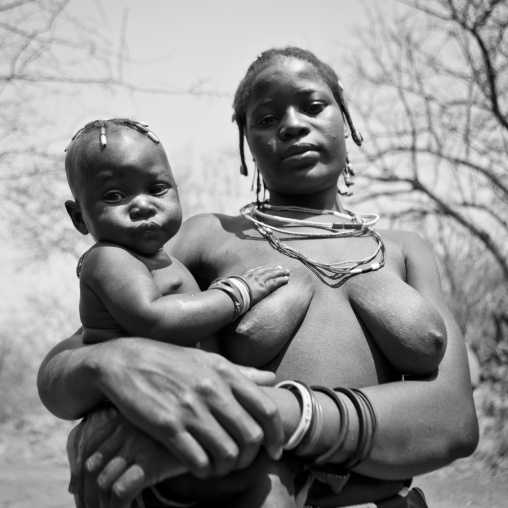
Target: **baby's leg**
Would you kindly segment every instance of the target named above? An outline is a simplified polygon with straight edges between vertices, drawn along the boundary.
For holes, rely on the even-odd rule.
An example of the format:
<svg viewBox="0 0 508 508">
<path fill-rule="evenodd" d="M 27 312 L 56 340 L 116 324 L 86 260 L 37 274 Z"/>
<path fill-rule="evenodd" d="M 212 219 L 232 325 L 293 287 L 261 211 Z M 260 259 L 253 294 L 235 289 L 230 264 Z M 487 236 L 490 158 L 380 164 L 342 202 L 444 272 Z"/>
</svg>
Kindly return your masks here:
<svg viewBox="0 0 508 508">
<path fill-rule="evenodd" d="M 392 273 L 381 270 L 382 271 L 358 275 L 348 280 L 345 286 L 352 307 L 378 346 L 393 366 L 405 374 L 423 375 L 432 373 L 438 366 L 445 352 L 446 340 L 446 329 L 443 319 L 437 309 L 417 291 Z"/>
</svg>

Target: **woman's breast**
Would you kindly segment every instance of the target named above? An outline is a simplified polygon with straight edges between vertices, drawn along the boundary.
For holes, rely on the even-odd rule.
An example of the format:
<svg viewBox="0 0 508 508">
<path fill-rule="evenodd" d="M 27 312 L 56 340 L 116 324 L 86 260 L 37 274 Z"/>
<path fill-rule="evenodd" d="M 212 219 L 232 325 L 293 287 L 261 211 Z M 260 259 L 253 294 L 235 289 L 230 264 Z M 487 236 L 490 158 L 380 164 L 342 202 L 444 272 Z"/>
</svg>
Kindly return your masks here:
<svg viewBox="0 0 508 508">
<path fill-rule="evenodd" d="M 220 332 L 221 352 L 233 362 L 274 371 L 279 379 L 296 379 L 312 384 L 358 386 L 365 386 L 393 380 L 396 375 L 356 316 L 343 289 L 327 287 L 304 267 L 291 270 L 290 282 L 260 302 L 238 322 Z"/>
</svg>

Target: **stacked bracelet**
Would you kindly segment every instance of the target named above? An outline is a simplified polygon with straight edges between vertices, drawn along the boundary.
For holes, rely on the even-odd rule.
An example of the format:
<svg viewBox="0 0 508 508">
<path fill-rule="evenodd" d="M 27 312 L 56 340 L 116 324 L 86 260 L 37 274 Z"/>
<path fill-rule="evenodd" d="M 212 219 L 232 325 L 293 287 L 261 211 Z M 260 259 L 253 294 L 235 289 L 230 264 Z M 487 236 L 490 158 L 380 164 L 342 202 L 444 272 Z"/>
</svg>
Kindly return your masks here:
<svg viewBox="0 0 508 508">
<path fill-rule="evenodd" d="M 252 300 L 252 293 L 249 285 L 245 279 L 243 277 L 234 275 L 229 277 L 229 279 L 233 281 L 236 280 L 242 282 L 245 287 L 247 294 L 247 295 L 249 302 Z"/>
<path fill-rule="evenodd" d="M 320 439 L 324 425 L 324 417 L 322 407 L 314 392 L 321 392 L 330 397 L 338 409 L 340 420 L 338 433 L 334 445 L 311 461 L 312 466 L 320 466 L 326 463 L 340 450 L 347 440 L 350 420 L 347 406 L 339 394 L 343 395 L 350 399 L 358 415 L 359 427 L 358 443 L 354 453 L 344 462 L 335 467 L 346 472 L 355 467 L 368 458 L 375 444 L 377 435 L 377 418 L 373 405 L 365 393 L 358 389 L 338 388 L 332 389 L 322 386 L 315 386 L 311 388 L 301 381 L 284 381 L 276 385 L 277 388 L 285 388 L 291 390 L 299 397 L 302 407 L 301 417 L 297 427 L 284 446 L 284 450 L 292 450 L 297 457 L 308 457 L 313 455 Z"/>
<path fill-rule="evenodd" d="M 338 434 L 334 445 L 325 452 L 314 459 L 313 464 L 316 465 L 320 465 L 325 463 L 337 452 L 341 449 L 344 444 L 347 433 L 349 429 L 349 413 L 346 405 L 336 392 L 328 387 L 320 386 L 312 386 L 312 390 L 324 393 L 330 397 L 338 408 L 340 419 L 340 425 Z"/>
<path fill-rule="evenodd" d="M 229 282 L 237 288 L 241 295 L 243 304 L 241 307 L 240 315 L 244 314 L 249 310 L 251 301 L 251 296 L 250 289 L 245 280 L 240 277 L 232 276 L 228 278 Z"/>
<path fill-rule="evenodd" d="M 312 416 L 309 428 L 307 432 L 298 446 L 294 451 L 295 455 L 300 456 L 305 456 L 312 455 L 321 436 L 323 425 L 323 414 L 322 407 L 318 399 L 315 395 L 312 390 L 309 389 L 312 401 Z"/>
<path fill-rule="evenodd" d="M 359 421 L 359 431 L 358 444 L 356 450 L 348 460 L 338 465 L 341 469 L 348 470 L 358 465 L 366 459 L 370 454 L 375 443 L 375 439 L 377 434 L 377 420 L 374 409 L 371 402 L 365 394 L 359 390 L 355 389 L 354 390 L 340 387 L 338 387 L 333 390 L 343 394 L 350 399 L 357 412 Z"/>
<path fill-rule="evenodd" d="M 281 382 L 276 385 L 276 388 L 285 388 L 293 391 L 295 388 L 299 394 L 302 405 L 302 411 L 300 420 L 294 432 L 283 447 L 284 450 L 291 450 L 295 448 L 300 444 L 307 433 L 310 427 L 313 414 L 313 410 L 312 391 L 305 385 L 296 381 L 288 381 L 290 380 Z"/>
<path fill-rule="evenodd" d="M 232 276 L 228 278 L 221 278 L 214 280 L 208 289 L 217 289 L 222 291 L 230 297 L 234 305 L 234 309 L 233 322 L 239 317 L 243 315 L 250 309 L 251 303 L 251 296 L 252 294 L 249 286 L 245 280 L 239 276 Z"/>
<path fill-rule="evenodd" d="M 377 438 L 378 429 L 377 420 L 377 416 L 374 408 L 370 400 L 365 393 L 358 389 L 352 389 L 353 392 L 360 398 L 368 412 L 368 415 L 366 420 L 366 424 L 368 427 L 368 442 L 366 445 L 365 457 L 361 460 L 365 460 L 370 454 L 374 446 L 375 442 Z"/>
</svg>

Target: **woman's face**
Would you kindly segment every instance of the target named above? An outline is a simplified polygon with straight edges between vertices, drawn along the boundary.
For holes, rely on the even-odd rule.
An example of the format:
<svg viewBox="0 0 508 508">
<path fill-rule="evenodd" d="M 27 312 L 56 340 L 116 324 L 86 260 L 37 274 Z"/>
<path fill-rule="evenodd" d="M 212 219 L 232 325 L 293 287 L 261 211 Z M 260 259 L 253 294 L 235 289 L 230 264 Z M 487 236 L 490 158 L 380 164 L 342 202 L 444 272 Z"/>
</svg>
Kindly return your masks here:
<svg viewBox="0 0 508 508">
<path fill-rule="evenodd" d="M 299 195 L 310 194 L 333 188 L 336 194 L 337 182 L 346 160 L 343 116 L 331 90 L 310 63 L 293 58 L 281 57 L 264 69 L 254 80 L 246 111 L 246 137 L 255 161 L 268 189 L 284 195 Z"/>
</svg>

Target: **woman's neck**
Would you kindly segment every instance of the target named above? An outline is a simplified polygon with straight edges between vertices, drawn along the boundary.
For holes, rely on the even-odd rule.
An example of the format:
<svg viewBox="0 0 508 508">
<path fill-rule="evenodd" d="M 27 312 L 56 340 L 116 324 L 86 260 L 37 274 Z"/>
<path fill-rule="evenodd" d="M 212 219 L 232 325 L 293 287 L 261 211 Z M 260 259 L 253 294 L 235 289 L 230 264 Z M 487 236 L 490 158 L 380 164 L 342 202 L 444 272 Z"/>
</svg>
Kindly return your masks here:
<svg viewBox="0 0 508 508">
<path fill-rule="evenodd" d="M 273 191 L 269 191 L 270 193 L 269 203 L 274 206 L 295 206 L 322 210 L 332 210 L 344 213 L 344 208 L 340 200 L 340 197 L 336 189 L 332 189 L 310 194 L 296 195 L 290 195 L 278 193 Z"/>
</svg>

